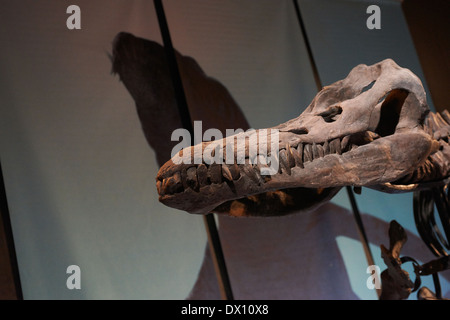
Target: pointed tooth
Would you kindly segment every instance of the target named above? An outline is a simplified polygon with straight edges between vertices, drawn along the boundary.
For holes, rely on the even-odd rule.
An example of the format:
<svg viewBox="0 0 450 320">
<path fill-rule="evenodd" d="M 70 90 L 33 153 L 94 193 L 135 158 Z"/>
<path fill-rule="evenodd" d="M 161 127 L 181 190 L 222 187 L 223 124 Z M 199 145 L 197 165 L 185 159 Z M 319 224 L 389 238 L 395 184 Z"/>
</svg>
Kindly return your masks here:
<svg viewBox="0 0 450 320">
<path fill-rule="evenodd" d="M 425 165 L 423 165 L 419 167 L 417 171 L 417 176 L 416 176 L 419 181 L 421 181 L 424 177 L 426 173 Z"/>
<path fill-rule="evenodd" d="M 313 155 L 314 160 L 319 158 L 324 157 L 324 150 L 323 146 L 319 144 L 313 143 L 312 147 Z"/>
<path fill-rule="evenodd" d="M 231 191 L 235 194 L 237 193 L 232 174 L 230 169 L 231 165 L 223 164 L 222 167 L 222 174 L 224 178 L 225 183 L 227 184 Z"/>
<path fill-rule="evenodd" d="M 443 110 L 445 111 L 441 112 L 441 115 L 446 122 L 448 126 L 449 124 L 450 126 L 450 112 L 447 110 Z"/>
<path fill-rule="evenodd" d="M 199 186 L 197 176 L 197 171 L 196 167 L 189 167 L 191 168 L 187 169 L 187 183 L 190 188 L 194 190 L 198 191 Z"/>
<path fill-rule="evenodd" d="M 429 127 L 431 126 L 430 115 L 431 113 L 426 117 L 424 122 L 425 126 Z"/>
<path fill-rule="evenodd" d="M 235 163 L 232 165 L 228 165 L 228 167 L 231 173 L 233 180 L 235 180 L 239 179 L 240 175 L 240 173 L 239 166 Z"/>
<path fill-rule="evenodd" d="M 332 142 L 335 140 L 331 140 L 333 141 L 330 141 L 329 146 L 330 150 L 330 154 L 335 154 L 336 152 L 336 148 L 334 143 Z"/>
<path fill-rule="evenodd" d="M 283 149 L 282 151 L 281 149 L 279 153 L 280 167 L 290 175 L 291 175 L 291 169 L 288 163 L 286 152 L 287 151 Z"/>
<path fill-rule="evenodd" d="M 161 183 L 162 193 L 163 195 L 164 193 L 164 195 L 168 193 L 167 186 L 167 179 L 163 179 Z"/>
<path fill-rule="evenodd" d="M 427 117 L 425 120 L 425 127 L 426 133 L 432 136 L 433 134 L 433 129 L 430 119 L 430 117 Z"/>
<path fill-rule="evenodd" d="M 259 185 L 261 180 L 259 179 L 252 166 L 246 165 L 241 165 L 240 168 L 241 173 L 242 173 L 252 181 L 257 184 Z"/>
<path fill-rule="evenodd" d="M 182 184 L 181 176 L 180 172 L 175 172 L 174 176 L 173 174 L 173 179 L 176 184 Z"/>
<path fill-rule="evenodd" d="M 303 144 L 301 143 L 299 143 L 297 147 L 297 150 L 295 158 L 296 161 L 296 165 L 300 167 L 300 168 L 304 168 L 303 161 Z"/>
<path fill-rule="evenodd" d="M 429 159 L 427 159 L 427 162 L 430 162 L 430 165 L 434 167 L 433 162 L 436 163 L 448 163 L 448 160 L 444 157 L 443 153 L 439 152 L 435 152 L 437 153 L 433 154 L 431 158 L 434 161 L 432 161 Z"/>
<path fill-rule="evenodd" d="M 441 115 L 441 114 L 437 112 L 436 115 L 436 121 L 438 125 L 440 128 L 444 127 L 448 125 L 444 119 Z"/>
<path fill-rule="evenodd" d="M 208 169 L 205 164 L 201 163 L 197 168 L 197 174 L 198 182 L 200 186 L 204 186 L 208 184 Z"/>
<path fill-rule="evenodd" d="M 159 195 L 164 195 L 162 187 L 162 182 L 161 180 L 157 180 L 156 185 L 157 190 Z"/>
<path fill-rule="evenodd" d="M 265 181 L 266 180 L 262 177 L 261 172 L 259 166 L 254 166 L 254 171 L 256 178 L 257 176 L 258 182 L 259 184 L 263 184 Z"/>
<path fill-rule="evenodd" d="M 303 162 L 297 150 L 293 150 L 293 156 L 295 164 L 295 166 L 299 166 L 297 167 L 303 168 Z"/>
<path fill-rule="evenodd" d="M 429 123 L 433 131 L 437 131 L 439 128 L 437 118 L 435 114 L 433 113 L 429 113 L 428 119 L 429 121 Z"/>
<path fill-rule="evenodd" d="M 176 172 L 174 175 L 163 180 L 162 184 L 162 188 L 164 192 L 164 194 L 172 194 L 180 192 L 184 190 L 183 185 L 181 181 L 180 172 Z"/>
<path fill-rule="evenodd" d="M 187 179 L 187 172 L 185 168 L 183 168 L 180 172 L 180 176 L 182 184 L 184 189 L 187 189 L 188 188 Z"/>
<path fill-rule="evenodd" d="M 211 183 L 215 183 L 218 184 L 222 182 L 222 178 L 221 165 L 219 164 L 214 163 L 210 165 L 209 170 L 209 175 L 211 182 Z"/>
<path fill-rule="evenodd" d="M 279 159 L 278 162 L 278 172 L 276 173 L 280 174 L 284 173 L 282 171 L 283 168 L 281 164 L 281 159 Z"/>
<path fill-rule="evenodd" d="M 427 159 L 425 163 L 426 169 L 426 173 L 427 179 L 432 181 L 433 180 L 438 179 L 440 178 L 438 174 L 439 171 L 434 169 L 436 168 L 435 167 L 432 161 L 429 160 L 431 159 Z"/>
<path fill-rule="evenodd" d="M 424 168 L 427 175 L 430 175 L 432 172 L 432 168 L 433 166 L 430 160 L 428 159 L 427 159 L 424 164 Z"/>
<path fill-rule="evenodd" d="M 329 143 L 330 142 L 326 141 L 323 146 L 324 154 L 325 155 L 326 155 L 330 154 L 330 150 Z"/>
<path fill-rule="evenodd" d="M 381 137 L 376 133 L 371 131 L 366 131 L 366 133 L 365 134 L 368 140 L 369 141 L 371 142 Z"/>
<path fill-rule="evenodd" d="M 312 150 L 313 158 L 314 160 L 319 158 L 320 156 L 319 157 L 319 152 L 317 148 L 317 144 L 315 143 L 314 142 L 312 146 Z"/>
<path fill-rule="evenodd" d="M 342 153 L 341 143 L 340 139 L 335 139 L 336 149 L 337 152 L 340 156 Z"/>
<path fill-rule="evenodd" d="M 304 148 L 303 153 L 304 162 L 311 162 L 313 160 L 312 147 L 310 144 L 305 144 Z"/>
<path fill-rule="evenodd" d="M 293 151 L 289 144 L 286 144 L 286 152 L 288 160 L 288 164 L 290 168 L 296 167 L 295 166 L 295 158 L 293 153 L 296 151 Z"/>
<path fill-rule="evenodd" d="M 411 176 L 411 181 L 416 182 L 421 181 L 419 180 L 420 176 L 420 168 L 416 169 L 413 173 L 412 178 Z"/>
<path fill-rule="evenodd" d="M 286 167 L 288 167 L 288 163 L 287 159 L 286 150 L 282 149 L 281 149 L 279 154 L 280 160 L 280 162 L 283 166 L 283 170 Z"/>
<path fill-rule="evenodd" d="M 344 137 L 341 142 L 341 150 L 344 152 L 348 151 L 347 150 L 348 144 L 350 140 L 350 135 L 348 135 Z"/>
<path fill-rule="evenodd" d="M 229 181 L 233 181 L 233 177 L 231 173 L 231 172 L 226 164 L 222 165 L 222 174 L 225 179 Z"/>
<path fill-rule="evenodd" d="M 342 154 L 341 143 L 338 137 L 330 142 L 330 150 L 332 153 L 336 153 L 340 155 Z"/>
<path fill-rule="evenodd" d="M 319 157 L 323 157 L 325 156 L 324 149 L 322 145 L 318 144 L 317 146 L 318 154 L 319 152 Z"/>
</svg>

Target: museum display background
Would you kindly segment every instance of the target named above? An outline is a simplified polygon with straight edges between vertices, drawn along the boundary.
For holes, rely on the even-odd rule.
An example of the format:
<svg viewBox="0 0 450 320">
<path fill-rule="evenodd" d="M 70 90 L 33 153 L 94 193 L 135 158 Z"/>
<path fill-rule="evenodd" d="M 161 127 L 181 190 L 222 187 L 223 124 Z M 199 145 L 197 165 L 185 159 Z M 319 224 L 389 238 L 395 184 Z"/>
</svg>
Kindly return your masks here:
<svg viewBox="0 0 450 320">
<path fill-rule="evenodd" d="M 0 40 L 4 45 L 0 54 L 0 149 L 24 299 L 185 299 L 195 283 L 203 259 L 206 236 L 201 218 L 168 208 L 158 202 L 154 179 L 158 169 L 154 153 L 145 141 L 132 99 L 117 77 L 111 74 L 111 63 L 108 57 L 114 36 L 122 30 L 161 43 L 161 38 L 152 1 L 26 1 L 8 2 L 0 12 L 1 21 Z M 177 50 L 196 59 L 208 75 L 215 77 L 227 87 L 254 128 L 270 127 L 299 115 L 316 94 L 314 78 L 291 1 L 262 0 L 258 1 L 165 0 L 164 4 L 174 44 Z M 366 29 L 368 1 L 299 1 L 322 82 L 326 85 L 343 78 L 358 63 L 372 64 L 388 57 L 410 69 L 425 81 L 398 1 L 377 1 L 382 13 L 382 30 Z M 417 234 L 412 215 L 412 194 L 389 195 L 363 188 L 363 195 L 356 197 L 361 211 L 386 222 L 395 219 L 412 233 Z M 344 260 L 351 287 L 356 297 L 364 299 L 376 298 L 375 292 L 366 288 L 366 263 L 361 243 L 340 236 L 336 241 Z M 66 286 L 68 265 L 81 266 L 82 290 L 68 290 Z M 81 7 L 81 30 L 68 30 L 66 9 L 71 3 Z M 341 192 L 332 202 L 346 208 L 350 208 L 345 192 Z M 375 261 L 384 269 L 378 250 L 379 243 L 372 244 Z M 446 279 L 441 279 L 444 296 L 450 287 Z"/>
</svg>

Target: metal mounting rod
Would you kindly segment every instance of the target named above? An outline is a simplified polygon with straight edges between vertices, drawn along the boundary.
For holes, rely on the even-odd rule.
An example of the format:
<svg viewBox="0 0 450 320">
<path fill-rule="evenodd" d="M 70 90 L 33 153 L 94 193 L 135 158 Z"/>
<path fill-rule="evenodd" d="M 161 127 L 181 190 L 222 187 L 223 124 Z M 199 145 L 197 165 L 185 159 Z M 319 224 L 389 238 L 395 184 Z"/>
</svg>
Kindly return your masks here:
<svg viewBox="0 0 450 320">
<path fill-rule="evenodd" d="M 194 132 L 191 118 L 177 62 L 175 52 L 173 46 L 163 5 L 161 0 L 154 0 L 154 4 L 157 15 L 165 50 L 175 94 L 177 104 L 182 123 L 185 129 L 189 131 L 191 135 L 191 145 L 194 145 Z M 233 296 L 230 282 L 223 253 L 219 235 L 213 214 L 209 213 L 203 217 L 208 239 L 209 247 L 212 256 L 222 298 L 228 300 L 233 300 Z"/>
<path fill-rule="evenodd" d="M 374 265 L 374 261 L 364 227 L 357 204 L 356 200 L 351 187 L 346 188 L 351 205 L 360 238 L 363 246 L 367 261 L 369 265 Z M 299 4 L 297 0 L 293 0 L 293 3 L 299 24 L 300 28 L 307 51 L 314 78 L 318 92 L 323 87 L 315 60 L 313 55 L 312 50 L 306 30 L 301 13 Z M 376 290 L 379 297 L 380 295 L 380 290 Z"/>
<path fill-rule="evenodd" d="M 14 242 L 13 234 L 8 205 L 5 186 L 3 176 L 2 168 L 0 162 L 0 217 L 1 221 L 0 225 L 3 225 L 3 230 L 6 242 L 6 245 L 9 256 L 9 262 L 11 269 L 11 273 L 12 281 L 14 282 L 15 296 L 17 300 L 23 300 L 23 296 L 18 264 Z"/>
</svg>

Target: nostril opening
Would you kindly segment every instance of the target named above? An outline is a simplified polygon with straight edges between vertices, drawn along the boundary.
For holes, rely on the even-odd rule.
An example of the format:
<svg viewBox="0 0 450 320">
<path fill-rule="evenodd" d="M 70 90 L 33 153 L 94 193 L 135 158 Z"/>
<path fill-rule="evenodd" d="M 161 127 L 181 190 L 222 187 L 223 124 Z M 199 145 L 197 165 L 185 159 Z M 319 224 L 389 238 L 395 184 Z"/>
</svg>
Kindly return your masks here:
<svg viewBox="0 0 450 320">
<path fill-rule="evenodd" d="M 329 123 L 337 120 L 337 116 L 341 114 L 343 110 L 342 111 L 342 107 L 338 105 L 334 105 L 329 107 L 324 111 L 318 114 L 318 116 L 321 116 L 325 122 Z"/>
<path fill-rule="evenodd" d="M 380 119 L 377 127 L 375 132 L 382 137 L 388 136 L 394 134 L 400 119 L 400 116 L 403 105 L 409 93 L 408 91 L 401 89 L 396 89 L 389 92 L 385 97 L 381 107 L 380 114 Z"/>
<path fill-rule="evenodd" d="M 293 133 L 299 135 L 308 134 L 308 129 L 304 128 L 294 128 L 296 129 L 292 129 L 288 130 L 288 132 Z"/>
<path fill-rule="evenodd" d="M 363 93 L 371 89 L 375 83 L 377 81 L 375 80 L 373 81 L 368 85 L 363 88 L 361 92 L 362 93 Z"/>
</svg>

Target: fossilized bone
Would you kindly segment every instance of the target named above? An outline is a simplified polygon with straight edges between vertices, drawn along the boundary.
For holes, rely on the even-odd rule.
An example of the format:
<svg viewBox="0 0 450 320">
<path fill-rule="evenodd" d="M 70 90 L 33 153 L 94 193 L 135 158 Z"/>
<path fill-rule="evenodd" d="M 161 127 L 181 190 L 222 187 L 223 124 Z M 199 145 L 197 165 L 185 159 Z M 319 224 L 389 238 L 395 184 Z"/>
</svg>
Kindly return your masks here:
<svg viewBox="0 0 450 320">
<path fill-rule="evenodd" d="M 381 250 L 381 254 L 384 261 L 388 268 L 381 273 L 382 289 L 382 293 L 379 299 L 386 300 L 396 300 L 408 298 L 414 288 L 414 284 L 409 277 L 409 273 L 401 268 L 402 263 L 400 257 L 400 252 L 407 239 L 405 230 L 394 220 L 390 222 L 389 237 L 390 242 L 389 249 L 382 245 L 380 246 Z"/>
<path fill-rule="evenodd" d="M 311 207 L 311 202 L 317 205 L 329 199 L 343 186 L 365 186 L 387 192 L 411 191 L 434 184 L 445 183 L 450 176 L 450 147 L 448 143 L 450 132 L 450 114 L 445 111 L 442 115 L 429 113 L 425 92 L 418 77 L 408 70 L 400 67 L 390 58 L 370 66 L 359 65 L 352 70 L 346 78 L 322 89 L 303 113 L 298 117 L 272 128 L 279 131 L 279 171 L 273 175 L 262 175 L 261 170 L 265 162 L 253 164 L 248 161 L 244 164 L 195 164 L 180 163 L 181 156 L 187 154 L 194 155 L 195 146 L 186 148 L 162 166 L 157 176 L 157 187 L 161 202 L 172 207 L 194 213 L 207 213 L 211 211 L 233 215 L 280 215 L 289 213 L 291 209 L 299 210 Z M 217 146 L 216 153 L 221 151 L 225 162 L 227 141 L 203 142 L 201 149 L 213 149 L 210 144 Z M 256 131 L 249 138 L 250 144 L 257 142 Z M 266 140 L 270 141 L 273 136 L 270 132 Z M 246 153 L 249 147 L 247 142 Z"/>
<path fill-rule="evenodd" d="M 444 298 L 435 296 L 437 295 L 426 287 L 420 288 L 421 281 L 420 277 L 438 273 L 449 269 L 449 256 L 443 256 L 420 266 L 415 259 L 408 256 L 400 257 L 400 253 L 407 240 L 407 236 L 405 230 L 397 221 L 393 220 L 390 224 L 389 231 L 389 238 L 390 244 L 388 250 L 384 245 L 380 245 L 382 258 L 388 268 L 381 273 L 382 289 L 380 299 L 385 300 L 394 300 L 407 299 L 413 291 L 420 289 L 417 295 L 420 300 L 440 300 Z M 412 261 L 414 265 L 414 270 L 416 277 L 414 284 L 411 280 L 408 272 L 402 269 L 402 264 L 408 261 Z"/>
<path fill-rule="evenodd" d="M 280 173 L 273 176 L 261 176 L 256 165 L 180 165 L 176 166 L 170 161 L 163 165 L 158 175 L 157 185 L 161 202 L 173 207 L 191 212 L 206 213 L 211 210 L 232 215 L 280 215 L 313 209 L 330 199 L 345 185 L 368 186 L 387 192 L 410 191 L 419 188 L 418 182 L 439 181 L 449 176 L 449 157 L 448 136 L 450 117 L 448 113 L 428 116 L 425 127 L 422 123 L 428 109 L 420 80 L 409 71 L 399 67 L 390 59 L 369 67 L 361 65 L 352 70 L 347 78 L 324 88 L 302 115 L 275 128 L 280 130 Z M 132 41 L 134 45 L 136 38 L 129 34 L 121 33 L 116 37 L 113 55 L 113 71 L 119 74 L 136 103 L 138 113 L 147 141 L 155 150 L 160 165 L 169 160 L 171 151 L 176 143 L 170 138 L 174 128 L 181 127 L 181 121 L 176 108 L 173 91 L 165 62 L 164 48 L 152 41 L 142 41 L 139 46 L 133 45 L 131 51 L 125 49 Z M 248 122 L 225 87 L 217 81 L 207 76 L 193 59 L 176 53 L 188 101 L 194 101 L 201 104 L 190 108 L 192 120 L 202 119 L 203 129 L 216 128 L 224 132 L 230 128 L 249 129 Z M 148 83 L 138 82 L 142 78 L 148 79 Z M 440 151 L 428 156 L 439 146 Z M 121 63 L 122 59 L 127 61 L 126 66 Z"/>
<path fill-rule="evenodd" d="M 329 290 L 330 284 L 324 274 L 340 270 L 344 273 L 345 267 L 334 239 L 341 235 L 358 239 L 352 223 L 352 216 L 343 209 L 329 203 L 310 215 L 296 214 L 285 217 L 237 220 L 224 215 L 219 216 L 221 238 L 227 258 L 230 274 L 237 283 L 234 288 L 237 297 L 272 298 L 288 297 L 295 298 L 327 297 L 334 298 L 356 298 L 345 277 L 333 281 L 334 287 L 340 289 L 334 293 Z M 159 44 L 124 33 L 119 33 L 115 39 L 112 59 L 114 72 L 119 73 L 121 79 L 135 100 L 138 113 L 144 132 L 161 165 L 170 159 L 170 151 L 177 142 L 170 141 L 171 132 L 181 126 L 163 50 Z M 194 59 L 177 54 L 189 107 L 194 120 L 203 120 L 203 129 L 212 128 L 240 128 L 247 129 L 248 125 L 244 115 L 224 87 L 216 81 L 206 76 Z M 320 189 L 294 188 L 274 192 L 272 197 L 267 193 L 238 200 L 242 207 L 246 206 L 255 212 L 260 211 L 269 213 L 273 209 L 277 212 L 300 212 L 295 209 L 308 207 L 304 201 L 312 205 L 320 205 L 326 190 L 319 194 Z M 213 290 L 204 290 L 217 284 L 211 260 L 206 256 L 203 265 L 205 269 L 212 268 L 209 278 L 202 267 L 193 297 L 210 298 Z M 367 216 L 366 224 L 370 239 L 377 243 L 383 242 L 379 231 L 384 230 L 386 226 L 383 222 Z M 429 252 L 420 240 L 409 233 L 410 244 L 406 249 L 410 255 L 420 253 L 424 256 Z M 250 295 L 247 290 L 239 295 L 240 286 L 256 288 Z M 307 244 L 312 241 L 321 248 L 326 248 L 325 252 L 311 248 Z M 242 272 L 244 268 L 253 275 L 253 282 Z M 295 200 L 290 203 L 279 200 L 291 196 Z M 330 258 L 333 262 L 333 267 L 328 269 Z M 267 274 L 277 275 L 269 280 Z M 227 111 L 229 116 L 224 116 L 221 111 Z M 267 279 L 263 285 L 258 279 Z M 309 290 L 302 290 L 306 283 Z M 304 255 L 308 256 L 308 264 L 304 259 Z M 267 285 L 274 286 L 265 291 Z M 298 256 L 299 247 L 303 254 Z M 218 293 L 212 297 L 220 298 Z M 276 200 L 258 202 L 258 200 Z M 311 271 L 311 262 L 315 267 Z M 340 188 L 329 188 L 334 191 Z M 264 256 L 258 253 L 265 251 Z"/>
</svg>

